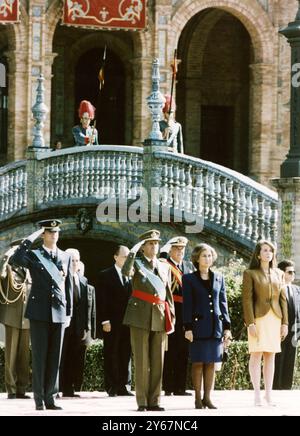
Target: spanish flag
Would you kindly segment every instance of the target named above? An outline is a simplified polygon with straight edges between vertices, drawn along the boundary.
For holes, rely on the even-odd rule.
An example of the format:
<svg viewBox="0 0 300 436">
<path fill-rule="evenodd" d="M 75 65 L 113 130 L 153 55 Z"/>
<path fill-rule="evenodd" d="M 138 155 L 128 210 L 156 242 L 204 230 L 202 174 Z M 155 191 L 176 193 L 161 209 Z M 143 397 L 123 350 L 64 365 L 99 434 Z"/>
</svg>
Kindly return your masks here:
<svg viewBox="0 0 300 436">
<path fill-rule="evenodd" d="M 105 81 L 104 72 L 105 63 L 106 59 L 106 44 L 105 46 L 102 61 L 101 67 L 98 74 L 99 83 L 99 87 L 100 91 L 103 89 Z"/>
</svg>

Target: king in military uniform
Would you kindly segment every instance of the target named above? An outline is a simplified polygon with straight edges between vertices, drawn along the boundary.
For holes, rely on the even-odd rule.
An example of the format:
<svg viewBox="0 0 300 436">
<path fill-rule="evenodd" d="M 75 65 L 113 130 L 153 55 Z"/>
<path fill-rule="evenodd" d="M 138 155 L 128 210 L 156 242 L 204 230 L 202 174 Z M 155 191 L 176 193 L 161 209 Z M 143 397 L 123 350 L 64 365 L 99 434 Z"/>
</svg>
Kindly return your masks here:
<svg viewBox="0 0 300 436">
<path fill-rule="evenodd" d="M 48 409 L 62 409 L 54 404 L 54 397 L 58 390 L 58 374 L 64 330 L 69 323 L 72 312 L 72 291 L 71 268 L 71 256 L 58 249 L 56 244 L 58 240 L 61 221 L 57 220 L 45 220 L 39 222 L 41 229 L 28 236 L 20 245 L 8 262 L 12 265 L 18 265 L 29 270 L 32 280 L 32 284 L 25 315 L 30 321 L 30 332 L 32 348 L 32 379 L 34 398 L 37 410 L 43 410 L 44 406 Z M 43 239 L 43 246 L 35 250 L 31 249 L 31 245 L 40 235 Z"/>
<path fill-rule="evenodd" d="M 122 269 L 122 274 L 126 276 L 132 275 L 132 295 L 128 303 L 123 323 L 130 326 L 131 342 L 134 357 L 136 398 L 138 406 L 138 411 L 160 411 L 164 410 L 160 405 L 160 400 L 164 359 L 167 340 L 167 333 L 174 331 L 175 316 L 173 299 L 171 289 L 171 277 L 169 265 L 157 258 L 159 248 L 160 232 L 156 230 L 150 230 L 139 237 L 140 241 L 132 248 Z M 142 254 L 141 258 L 137 258 L 136 254 L 141 248 Z"/>
</svg>

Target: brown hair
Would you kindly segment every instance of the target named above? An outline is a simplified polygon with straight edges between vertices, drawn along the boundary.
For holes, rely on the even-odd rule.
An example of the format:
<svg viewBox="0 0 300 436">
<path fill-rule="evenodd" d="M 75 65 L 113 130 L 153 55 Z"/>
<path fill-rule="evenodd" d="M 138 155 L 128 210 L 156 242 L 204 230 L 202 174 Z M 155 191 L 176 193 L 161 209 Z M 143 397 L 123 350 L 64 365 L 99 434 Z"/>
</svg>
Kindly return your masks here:
<svg viewBox="0 0 300 436">
<path fill-rule="evenodd" d="M 289 267 L 295 267 L 295 263 L 291 260 L 284 260 L 278 263 L 278 268 L 285 272 L 286 268 Z"/>
<path fill-rule="evenodd" d="M 193 264 L 198 271 L 199 267 L 199 262 L 198 264 L 199 258 L 202 252 L 207 250 L 211 252 L 213 260 L 214 263 L 217 258 L 217 254 L 214 248 L 209 245 L 205 243 L 201 243 L 197 245 L 194 248 L 191 256 L 191 260 Z"/>
<path fill-rule="evenodd" d="M 267 240 L 259 240 L 257 244 L 252 255 L 251 261 L 250 262 L 249 269 L 259 269 L 260 267 L 260 261 L 259 257 L 261 249 L 263 245 L 267 245 L 271 248 L 273 253 L 273 257 L 272 261 L 269 262 L 269 267 L 274 269 L 277 265 L 276 256 L 276 249 L 275 245 L 271 242 Z"/>
</svg>

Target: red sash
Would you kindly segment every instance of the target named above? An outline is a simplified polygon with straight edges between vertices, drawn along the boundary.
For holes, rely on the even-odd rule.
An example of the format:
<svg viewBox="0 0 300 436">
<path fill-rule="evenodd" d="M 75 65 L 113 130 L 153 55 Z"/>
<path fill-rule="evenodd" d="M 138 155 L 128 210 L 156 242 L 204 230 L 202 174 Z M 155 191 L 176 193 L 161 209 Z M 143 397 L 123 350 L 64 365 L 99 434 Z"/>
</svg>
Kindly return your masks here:
<svg viewBox="0 0 300 436">
<path fill-rule="evenodd" d="M 172 274 L 174 277 L 176 281 L 179 285 L 181 288 L 182 284 L 182 278 L 183 272 L 175 265 L 170 261 L 168 260 L 166 261 L 169 263 Z"/>
<path fill-rule="evenodd" d="M 174 294 L 173 293 L 173 298 L 174 302 L 183 303 L 183 296 L 178 295 Z"/>
<path fill-rule="evenodd" d="M 163 304 L 165 308 L 165 327 L 166 333 L 173 331 L 173 325 L 172 327 L 170 308 L 168 302 L 160 299 L 160 298 L 142 291 L 137 290 L 133 290 L 132 295 L 134 297 L 143 301 L 145 301 L 154 304 Z"/>
</svg>

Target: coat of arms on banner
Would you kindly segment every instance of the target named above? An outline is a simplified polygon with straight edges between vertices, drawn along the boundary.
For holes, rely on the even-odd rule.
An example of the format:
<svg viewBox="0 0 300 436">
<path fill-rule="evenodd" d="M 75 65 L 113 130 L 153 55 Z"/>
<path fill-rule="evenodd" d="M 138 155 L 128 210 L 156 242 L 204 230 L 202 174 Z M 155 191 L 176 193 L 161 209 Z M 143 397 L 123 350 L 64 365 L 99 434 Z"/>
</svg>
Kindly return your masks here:
<svg viewBox="0 0 300 436">
<path fill-rule="evenodd" d="M 87 27 L 120 28 L 124 28 L 130 30 L 140 30 L 146 27 L 146 0 L 64 0 L 64 11 L 63 24 Z"/>
<path fill-rule="evenodd" d="M 19 0 L 0 0 L 0 23 L 8 23 L 17 22 L 19 19 Z"/>
</svg>

